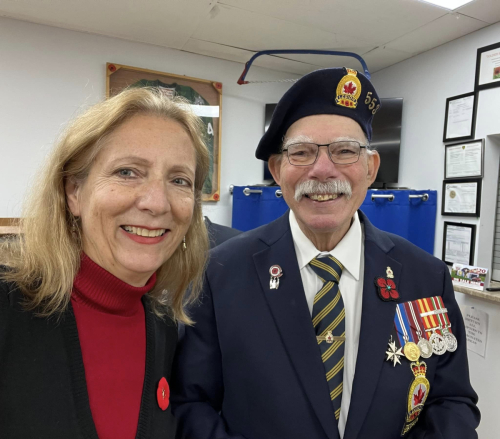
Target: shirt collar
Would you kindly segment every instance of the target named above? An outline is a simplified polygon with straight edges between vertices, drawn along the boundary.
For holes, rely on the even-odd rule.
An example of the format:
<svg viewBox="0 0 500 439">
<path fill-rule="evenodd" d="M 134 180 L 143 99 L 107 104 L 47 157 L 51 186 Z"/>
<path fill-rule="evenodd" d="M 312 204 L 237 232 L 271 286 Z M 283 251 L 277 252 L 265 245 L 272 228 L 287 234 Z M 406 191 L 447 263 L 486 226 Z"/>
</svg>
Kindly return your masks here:
<svg viewBox="0 0 500 439">
<path fill-rule="evenodd" d="M 333 250 L 329 252 L 320 252 L 301 230 L 293 211 L 290 211 L 289 220 L 299 267 L 300 270 L 309 264 L 310 261 L 319 254 L 324 255 L 330 254 L 341 262 L 346 270 L 357 280 L 359 280 L 360 274 L 362 239 L 362 233 L 361 224 L 359 220 L 358 212 L 355 212 L 351 226 L 346 234 Z"/>
</svg>

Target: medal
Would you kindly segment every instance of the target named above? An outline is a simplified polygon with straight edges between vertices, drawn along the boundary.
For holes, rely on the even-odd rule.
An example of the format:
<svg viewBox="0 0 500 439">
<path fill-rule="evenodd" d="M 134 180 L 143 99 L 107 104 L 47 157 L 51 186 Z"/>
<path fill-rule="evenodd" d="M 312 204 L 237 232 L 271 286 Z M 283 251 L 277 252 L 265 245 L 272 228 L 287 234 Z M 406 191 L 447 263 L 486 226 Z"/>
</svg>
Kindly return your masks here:
<svg viewBox="0 0 500 439">
<path fill-rule="evenodd" d="M 456 351 L 458 345 L 456 337 L 450 332 L 451 324 L 448 318 L 447 314 L 447 310 L 444 306 L 444 304 L 441 297 L 432 298 L 433 305 L 436 310 L 440 312 L 437 316 L 440 326 L 442 326 L 442 331 L 446 345 L 446 349 L 450 352 Z"/>
<path fill-rule="evenodd" d="M 402 349 L 402 348 L 397 349 L 396 343 L 392 340 L 392 334 L 389 343 L 389 349 L 390 350 L 386 351 L 387 356 L 386 361 L 391 361 L 393 362 L 393 366 L 394 368 L 397 364 L 401 364 L 399 357 L 403 356 Z"/>
<path fill-rule="evenodd" d="M 418 360 L 420 356 L 420 349 L 416 343 L 412 342 L 406 342 L 404 348 L 404 354 L 406 358 L 410 361 L 418 361 Z"/>
<path fill-rule="evenodd" d="M 425 338 L 420 338 L 418 344 L 419 347 L 421 352 L 421 356 L 426 359 L 431 357 L 432 356 L 433 348 L 431 343 Z"/>
<path fill-rule="evenodd" d="M 429 340 L 432 345 L 432 351 L 437 355 L 443 355 L 447 350 L 446 342 L 443 336 L 439 334 L 439 333 L 435 330 L 439 328 L 433 328 L 429 331 L 433 331 L 433 332 L 429 338 Z"/>
<path fill-rule="evenodd" d="M 411 384 L 408 392 L 407 413 L 401 435 L 403 436 L 417 423 L 419 415 L 423 409 L 430 390 L 430 384 L 425 375 L 426 375 L 427 366 L 425 362 L 417 362 L 411 362 L 411 368 L 415 378 Z"/>
<path fill-rule="evenodd" d="M 270 267 L 269 272 L 271 276 L 270 281 L 270 289 L 278 289 L 279 285 L 279 279 L 283 274 L 281 267 L 278 265 L 274 265 Z"/>
<path fill-rule="evenodd" d="M 421 317 L 424 323 L 424 328 L 427 333 L 433 332 L 429 337 L 429 341 L 432 346 L 432 352 L 437 355 L 443 355 L 447 349 L 445 339 L 437 330 L 441 329 L 437 319 L 436 311 L 435 311 L 429 298 L 423 298 L 416 301 L 417 306 L 420 312 Z"/>
<path fill-rule="evenodd" d="M 444 336 L 445 341 L 447 348 L 448 352 L 453 352 L 457 350 L 458 344 L 456 337 L 450 332 L 446 332 Z"/>
<path fill-rule="evenodd" d="M 421 356 L 426 359 L 432 356 L 432 344 L 425 337 L 425 333 L 426 332 L 422 333 L 421 325 L 417 316 L 414 309 L 413 302 L 408 302 L 404 304 L 407 312 L 407 315 L 411 315 L 415 331 L 419 340 L 417 344 L 420 350 Z"/>
<path fill-rule="evenodd" d="M 398 304 L 396 307 L 396 315 L 395 319 L 396 329 L 398 333 L 403 335 L 404 343 L 403 353 L 407 359 L 411 362 L 418 361 L 420 354 L 420 349 L 416 343 L 414 343 L 413 338 L 410 327 L 404 304 Z M 409 340 L 411 336 L 412 340 Z"/>
</svg>

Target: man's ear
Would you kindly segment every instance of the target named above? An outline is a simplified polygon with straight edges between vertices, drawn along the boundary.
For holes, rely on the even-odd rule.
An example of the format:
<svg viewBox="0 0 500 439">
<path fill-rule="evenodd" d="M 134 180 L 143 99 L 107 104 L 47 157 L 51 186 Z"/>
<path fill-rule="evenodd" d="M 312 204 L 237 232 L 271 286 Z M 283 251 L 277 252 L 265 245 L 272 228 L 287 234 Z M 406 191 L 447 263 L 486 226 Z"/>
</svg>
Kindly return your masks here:
<svg viewBox="0 0 500 439">
<path fill-rule="evenodd" d="M 275 182 L 279 185 L 280 185 L 280 180 L 281 166 L 282 156 L 278 154 L 274 154 L 269 158 L 268 163 L 269 170 L 271 173 Z"/>
<path fill-rule="evenodd" d="M 79 199 L 78 195 L 79 195 L 80 186 L 76 183 L 75 179 L 70 177 L 66 179 L 65 184 L 65 188 L 66 200 L 69 208 L 74 217 L 80 217 L 81 215 Z"/>
<path fill-rule="evenodd" d="M 368 154 L 367 161 L 368 161 L 367 178 L 370 183 L 369 186 L 371 186 L 375 180 L 380 166 L 380 156 L 378 152 L 376 151 L 372 151 L 372 153 Z"/>
</svg>

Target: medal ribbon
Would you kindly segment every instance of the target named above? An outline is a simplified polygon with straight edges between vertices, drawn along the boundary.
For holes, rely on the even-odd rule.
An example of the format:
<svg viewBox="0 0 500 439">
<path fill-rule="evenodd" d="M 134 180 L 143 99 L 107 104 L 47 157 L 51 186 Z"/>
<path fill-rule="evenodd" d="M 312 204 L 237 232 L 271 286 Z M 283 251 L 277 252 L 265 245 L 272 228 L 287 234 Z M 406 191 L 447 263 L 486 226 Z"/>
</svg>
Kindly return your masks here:
<svg viewBox="0 0 500 439">
<path fill-rule="evenodd" d="M 444 313 L 440 312 L 437 312 L 437 316 L 442 334 L 443 336 L 446 331 L 447 325 L 444 317 Z M 432 301 L 434 309 L 437 311 L 441 311 L 441 307 L 439 301 L 437 297 L 432 297 Z"/>
<path fill-rule="evenodd" d="M 447 328 L 450 333 L 452 333 L 451 329 L 451 325 L 447 312 L 443 312 L 442 316 L 445 322 Z M 438 306 L 440 310 L 444 310 L 445 308 L 444 303 L 441 296 L 437 296 L 437 298 Z"/>
<path fill-rule="evenodd" d="M 396 328 L 401 345 L 403 346 L 409 341 L 414 341 L 413 335 L 410 329 L 408 332 L 408 328 L 411 328 L 405 311 L 404 304 L 398 304 L 396 308 L 396 312 L 395 321 Z M 402 334 L 404 342 L 400 339 Z"/>
<path fill-rule="evenodd" d="M 411 302 L 411 301 L 404 304 L 408 316 L 412 315 L 412 319 L 414 324 L 414 329 L 413 327 L 411 328 L 415 330 L 416 333 L 414 337 L 415 340 L 422 338 L 427 339 L 427 336 L 425 331 L 426 330 L 422 331 L 423 323 L 422 323 L 420 314 L 416 314 L 414 309 L 413 302 Z"/>
<path fill-rule="evenodd" d="M 416 327 L 412 322 L 412 317 L 408 307 L 408 302 L 401 304 L 401 312 L 403 316 L 404 320 L 408 322 L 407 328 L 409 336 L 409 341 L 414 341 L 412 342 L 417 343 L 419 339 L 417 332 Z"/>
<path fill-rule="evenodd" d="M 418 298 L 417 303 L 421 316 L 423 320 L 426 332 L 431 330 L 436 329 L 439 334 L 440 326 L 435 315 L 428 313 L 432 313 L 435 310 L 432 304 L 431 298 L 424 298 L 419 300 Z"/>
</svg>

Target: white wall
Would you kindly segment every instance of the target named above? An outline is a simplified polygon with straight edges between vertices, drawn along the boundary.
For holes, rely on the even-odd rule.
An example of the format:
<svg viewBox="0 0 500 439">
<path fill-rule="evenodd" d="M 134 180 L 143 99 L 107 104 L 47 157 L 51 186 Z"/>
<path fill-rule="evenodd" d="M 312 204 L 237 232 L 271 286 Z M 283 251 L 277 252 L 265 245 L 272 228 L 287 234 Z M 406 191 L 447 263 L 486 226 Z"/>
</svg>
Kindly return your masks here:
<svg viewBox="0 0 500 439">
<path fill-rule="evenodd" d="M 243 65 L 171 49 L 29 23 L 0 17 L 0 217 L 19 217 L 25 189 L 65 124 L 83 108 L 105 98 L 105 64 L 111 62 L 223 82 L 221 181 L 221 200 L 216 203 L 206 203 L 205 212 L 213 221 L 228 225 L 231 223 L 231 199 L 228 188 L 230 184 L 242 185 L 262 182 L 263 164 L 254 157 L 255 148 L 264 130 L 264 103 L 277 102 L 289 85 L 275 83 L 256 86 L 250 85 L 242 86 L 235 83 L 243 70 Z M 252 66 L 253 79 L 273 79 L 294 76 Z"/>
<path fill-rule="evenodd" d="M 496 24 L 373 74 L 373 82 L 381 97 L 404 97 L 402 142 L 399 185 L 420 189 L 433 189 L 438 190 L 440 204 L 444 171 L 444 146 L 442 142 L 446 98 L 473 91 L 474 85 L 477 48 L 500 42 L 500 24 Z M 475 265 L 491 268 L 495 213 L 495 205 L 500 159 L 500 142 L 496 135 L 500 133 L 500 88 L 480 91 L 476 129 L 476 139 L 485 138 L 485 164 L 482 193 L 481 216 L 479 220 L 467 218 L 441 216 L 439 203 L 434 254 L 441 258 L 444 220 L 477 224 L 476 254 Z M 468 352 L 472 384 L 479 395 L 479 405 L 483 418 L 478 431 L 481 439 L 499 438 L 497 417 L 499 408 L 500 378 L 498 371 L 500 363 L 500 304 L 486 301 L 457 293 L 457 299 L 461 305 L 473 306 L 489 313 L 489 332 L 485 359 L 474 353 Z"/>
</svg>

